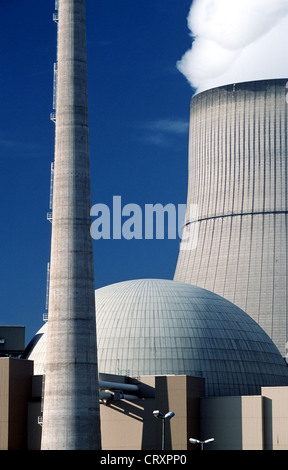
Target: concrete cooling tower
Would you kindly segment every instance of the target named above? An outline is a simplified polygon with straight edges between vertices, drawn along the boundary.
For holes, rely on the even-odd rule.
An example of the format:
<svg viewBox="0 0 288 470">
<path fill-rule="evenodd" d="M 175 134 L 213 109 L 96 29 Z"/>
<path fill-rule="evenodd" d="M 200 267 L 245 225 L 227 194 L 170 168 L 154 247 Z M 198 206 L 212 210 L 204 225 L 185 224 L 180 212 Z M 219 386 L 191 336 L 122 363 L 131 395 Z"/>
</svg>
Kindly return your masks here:
<svg viewBox="0 0 288 470">
<path fill-rule="evenodd" d="M 287 144 L 287 79 L 239 83 L 212 89 L 195 95 L 191 101 L 189 155 L 189 176 L 185 228 L 191 228 L 197 224 L 198 238 L 195 247 L 187 249 L 182 239 L 174 280 L 188 283 L 205 288 L 222 296 L 234 303 L 250 315 L 270 336 L 284 357 L 286 353 L 287 333 Z M 198 221 L 189 220 L 188 208 L 198 204 Z"/>
</svg>

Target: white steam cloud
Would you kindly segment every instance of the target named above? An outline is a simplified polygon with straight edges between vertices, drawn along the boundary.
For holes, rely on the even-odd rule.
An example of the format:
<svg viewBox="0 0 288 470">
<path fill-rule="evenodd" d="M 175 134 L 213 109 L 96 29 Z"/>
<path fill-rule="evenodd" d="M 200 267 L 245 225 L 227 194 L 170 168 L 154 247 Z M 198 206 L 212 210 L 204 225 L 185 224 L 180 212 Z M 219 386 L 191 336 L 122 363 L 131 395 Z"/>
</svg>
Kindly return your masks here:
<svg viewBox="0 0 288 470">
<path fill-rule="evenodd" d="M 191 86 L 199 91 L 227 84 L 245 81 L 276 78 L 288 78 L 288 0 L 193 0 L 188 17 L 188 24 L 193 40 L 191 49 L 186 52 L 177 64 L 177 68 L 187 79 Z"/>
</svg>

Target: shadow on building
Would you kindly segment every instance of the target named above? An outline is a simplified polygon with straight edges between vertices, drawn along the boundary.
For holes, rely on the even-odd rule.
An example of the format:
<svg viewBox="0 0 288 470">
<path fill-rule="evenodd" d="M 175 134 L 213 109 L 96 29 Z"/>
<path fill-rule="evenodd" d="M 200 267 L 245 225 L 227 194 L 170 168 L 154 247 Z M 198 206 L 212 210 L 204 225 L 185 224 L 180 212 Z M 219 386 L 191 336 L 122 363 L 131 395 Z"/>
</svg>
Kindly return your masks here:
<svg viewBox="0 0 288 470">
<path fill-rule="evenodd" d="M 223 396 L 217 397 L 205 396 L 205 379 L 183 375 L 147 376 L 134 378 L 104 375 L 108 386 L 105 392 L 109 398 L 101 399 L 100 406 L 102 445 L 102 450 L 161 450 L 162 433 L 161 420 L 155 419 L 152 411 L 159 410 L 164 414 L 172 410 L 176 415 L 165 423 L 165 450 L 199 450 L 199 446 L 190 444 L 189 437 L 204 440 L 213 437 L 215 441 L 207 446 L 207 450 L 288 450 L 288 437 L 286 424 L 288 419 L 288 386 L 262 387 L 260 395 L 234 396 Z M 1 357 L 0 365 L 0 450 L 39 450 L 41 443 L 41 404 L 43 375 L 33 375 L 33 361 L 7 357 Z M 132 385 L 136 388 L 131 395 L 122 390 L 124 384 Z"/>
</svg>

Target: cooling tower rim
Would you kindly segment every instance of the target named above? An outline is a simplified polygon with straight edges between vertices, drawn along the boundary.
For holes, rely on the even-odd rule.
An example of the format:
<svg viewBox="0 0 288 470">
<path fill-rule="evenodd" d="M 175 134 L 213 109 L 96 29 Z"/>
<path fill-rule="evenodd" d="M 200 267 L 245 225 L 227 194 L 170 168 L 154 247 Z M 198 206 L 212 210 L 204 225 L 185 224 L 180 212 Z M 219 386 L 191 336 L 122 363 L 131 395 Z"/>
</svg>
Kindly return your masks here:
<svg viewBox="0 0 288 470">
<path fill-rule="evenodd" d="M 284 77 L 280 78 L 268 78 L 251 80 L 236 82 L 232 82 L 225 84 L 220 85 L 205 89 L 198 92 L 197 89 L 191 99 L 191 104 L 195 98 L 207 94 L 214 92 L 218 90 L 236 91 L 236 88 L 247 86 L 253 84 L 257 85 L 258 84 L 268 85 L 277 84 L 281 85 L 281 82 L 285 83 L 285 87 L 288 88 L 288 77 Z"/>
</svg>

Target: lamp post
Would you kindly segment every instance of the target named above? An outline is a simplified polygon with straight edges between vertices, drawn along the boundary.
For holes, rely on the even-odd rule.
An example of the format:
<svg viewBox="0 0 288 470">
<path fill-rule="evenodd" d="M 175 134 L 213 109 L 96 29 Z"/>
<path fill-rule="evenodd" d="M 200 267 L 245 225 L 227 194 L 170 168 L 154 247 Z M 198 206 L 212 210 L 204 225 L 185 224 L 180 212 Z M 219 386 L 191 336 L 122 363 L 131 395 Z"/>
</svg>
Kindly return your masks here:
<svg viewBox="0 0 288 470">
<path fill-rule="evenodd" d="M 210 443 L 215 441 L 214 440 L 216 439 L 212 438 L 202 441 L 197 439 L 191 438 L 189 438 L 189 442 L 192 444 L 200 444 L 201 446 L 201 450 L 204 450 L 204 444 Z"/>
<path fill-rule="evenodd" d="M 162 420 L 162 425 L 161 444 L 161 450 L 165 450 L 165 421 L 168 420 L 169 420 L 175 416 L 175 413 L 173 412 L 168 412 L 164 415 L 160 410 L 154 410 L 153 413 L 154 417 Z"/>
</svg>

